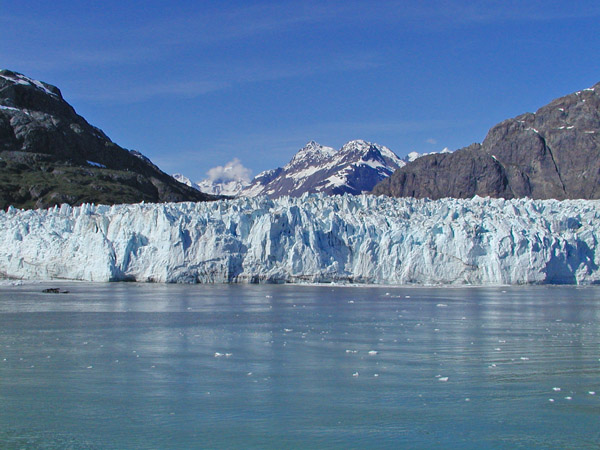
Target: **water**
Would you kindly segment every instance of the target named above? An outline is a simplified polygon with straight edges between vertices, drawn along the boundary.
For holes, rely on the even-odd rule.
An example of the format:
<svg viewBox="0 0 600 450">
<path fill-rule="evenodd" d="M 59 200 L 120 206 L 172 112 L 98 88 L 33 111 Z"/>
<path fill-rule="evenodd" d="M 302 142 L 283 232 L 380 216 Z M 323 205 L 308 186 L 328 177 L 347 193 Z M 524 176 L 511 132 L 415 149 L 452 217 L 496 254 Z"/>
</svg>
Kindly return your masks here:
<svg viewBox="0 0 600 450">
<path fill-rule="evenodd" d="M 600 448 L 600 288 L 550 287 L 488 288 L 396 288 L 309 286 L 97 284 L 57 284 L 69 294 L 43 294 L 46 284 L 0 287 L 0 449 L 65 449 L 310 448 L 501 449 Z"/>
</svg>

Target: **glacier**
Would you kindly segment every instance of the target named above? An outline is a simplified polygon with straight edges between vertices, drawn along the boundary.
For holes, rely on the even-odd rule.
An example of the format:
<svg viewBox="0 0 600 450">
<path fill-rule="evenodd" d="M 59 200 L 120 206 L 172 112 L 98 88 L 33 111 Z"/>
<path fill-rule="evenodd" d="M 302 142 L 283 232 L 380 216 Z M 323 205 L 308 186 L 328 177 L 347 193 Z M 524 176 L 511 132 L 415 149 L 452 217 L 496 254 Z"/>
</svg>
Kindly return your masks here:
<svg viewBox="0 0 600 450">
<path fill-rule="evenodd" d="M 135 204 L 110 206 L 87 204 L 77 207 L 65 205 L 44 210 L 20 210 L 13 208 L 0 212 L 0 277 L 30 280 L 140 281 L 190 283 L 271 282 L 319 283 L 326 282 L 435 285 L 442 284 L 498 285 L 511 284 L 595 284 L 600 282 L 600 255 L 595 252 L 600 234 L 600 202 L 589 200 L 509 200 L 488 198 L 427 200 L 360 195 L 326 196 L 319 194 L 306 194 L 301 197 L 247 198 L 200 203 Z"/>
</svg>

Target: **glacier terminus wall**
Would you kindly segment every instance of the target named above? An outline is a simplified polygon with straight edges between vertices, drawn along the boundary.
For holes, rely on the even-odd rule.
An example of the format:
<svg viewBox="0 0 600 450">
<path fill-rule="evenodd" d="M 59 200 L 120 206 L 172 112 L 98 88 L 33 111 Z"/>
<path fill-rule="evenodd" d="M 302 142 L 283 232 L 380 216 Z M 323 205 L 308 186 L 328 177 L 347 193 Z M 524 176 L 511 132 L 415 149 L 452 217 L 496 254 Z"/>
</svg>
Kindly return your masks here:
<svg viewBox="0 0 600 450">
<path fill-rule="evenodd" d="M 85 204 L 79 207 L 64 205 L 46 210 L 19 210 L 12 208 L 0 213 L 0 277 L 33 280 L 62 279 L 96 281 L 137 281 L 199 283 L 247 282 L 336 282 L 390 284 L 516 284 L 545 283 L 592 284 L 600 282 L 600 254 L 596 252 L 600 231 L 600 202 L 585 200 L 508 200 L 487 198 L 427 200 L 365 196 L 337 196 L 305 195 L 299 198 L 244 198 L 203 203 L 138 204 L 109 206 Z"/>
</svg>

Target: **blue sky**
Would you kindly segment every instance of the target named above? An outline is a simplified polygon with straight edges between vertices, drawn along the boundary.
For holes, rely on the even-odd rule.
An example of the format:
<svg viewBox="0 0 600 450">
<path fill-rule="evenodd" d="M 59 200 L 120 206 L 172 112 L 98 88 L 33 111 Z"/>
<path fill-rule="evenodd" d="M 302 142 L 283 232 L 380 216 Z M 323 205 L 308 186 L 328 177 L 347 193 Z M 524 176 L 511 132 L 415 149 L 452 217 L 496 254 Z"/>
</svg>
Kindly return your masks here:
<svg viewBox="0 0 600 450">
<path fill-rule="evenodd" d="M 600 82 L 600 3 L 593 1 L 341 1 L 254 2 L 250 1 L 105 1 L 101 2 L 0 0 L 0 67 L 15 70 L 60 87 L 66 100 L 91 123 L 104 130 L 120 146 L 141 151 L 168 173 L 181 172 L 199 181 L 211 167 L 222 165 L 236 157 L 255 174 L 285 164 L 309 139 L 337 148 L 352 139 L 363 139 L 386 145 L 402 157 L 411 151 L 425 152 L 459 148 L 483 140 L 488 129 L 501 120 L 538 108 L 553 99 Z"/>
</svg>

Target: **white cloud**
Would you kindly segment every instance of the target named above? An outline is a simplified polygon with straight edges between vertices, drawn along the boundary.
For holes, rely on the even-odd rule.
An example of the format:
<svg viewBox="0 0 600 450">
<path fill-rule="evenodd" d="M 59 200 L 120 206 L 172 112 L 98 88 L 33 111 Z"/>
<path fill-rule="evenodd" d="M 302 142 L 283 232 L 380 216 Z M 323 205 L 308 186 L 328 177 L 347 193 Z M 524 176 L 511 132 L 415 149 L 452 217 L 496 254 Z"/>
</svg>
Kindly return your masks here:
<svg viewBox="0 0 600 450">
<path fill-rule="evenodd" d="M 251 170 L 243 166 L 241 162 L 238 158 L 235 158 L 228 162 L 223 166 L 218 166 L 210 169 L 207 173 L 207 179 L 213 182 L 218 182 L 241 181 L 250 182 L 251 178 Z"/>
<path fill-rule="evenodd" d="M 426 143 L 434 145 L 437 144 L 437 140 L 433 138 L 430 138 L 426 140 Z"/>
</svg>

